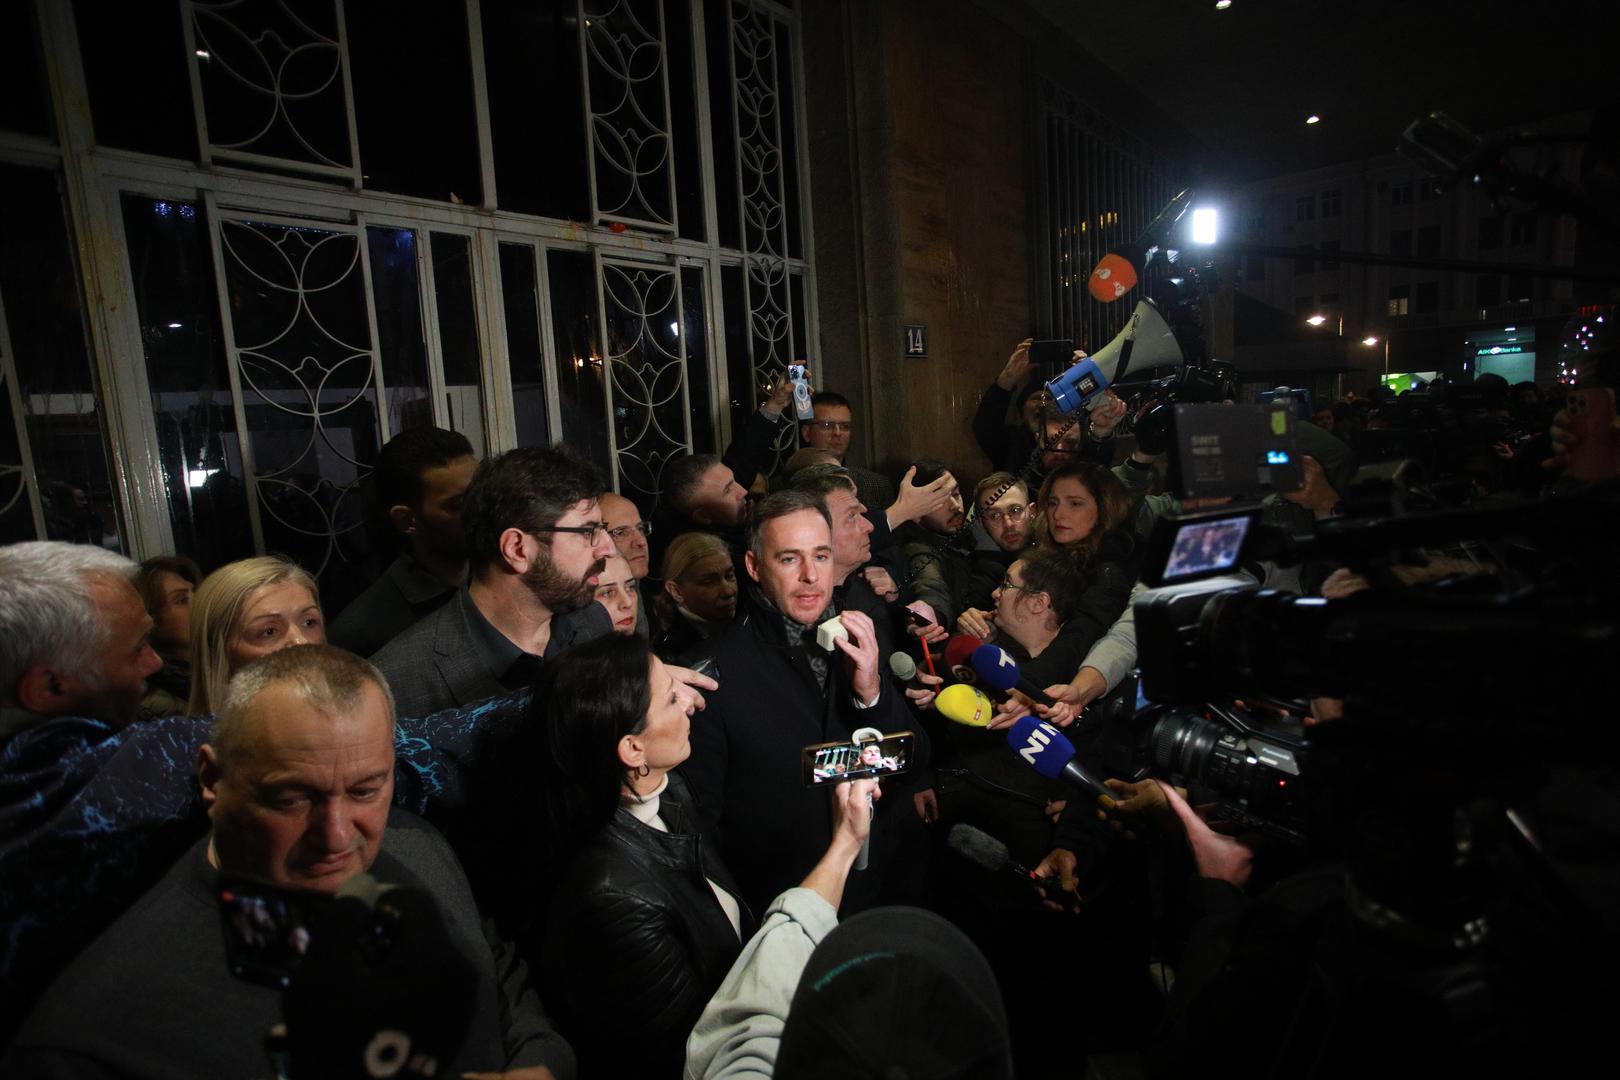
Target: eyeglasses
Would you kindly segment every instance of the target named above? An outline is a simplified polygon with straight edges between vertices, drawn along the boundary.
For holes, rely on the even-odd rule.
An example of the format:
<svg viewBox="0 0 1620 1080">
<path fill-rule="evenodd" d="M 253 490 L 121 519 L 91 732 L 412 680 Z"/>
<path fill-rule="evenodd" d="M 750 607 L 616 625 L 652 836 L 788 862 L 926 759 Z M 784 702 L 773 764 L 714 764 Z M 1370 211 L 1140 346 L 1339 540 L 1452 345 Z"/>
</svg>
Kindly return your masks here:
<svg viewBox="0 0 1620 1080">
<path fill-rule="evenodd" d="M 812 427 L 828 433 L 834 432 L 847 433 L 851 432 L 853 428 L 853 421 L 839 421 L 823 420 L 807 422 Z"/>
<path fill-rule="evenodd" d="M 632 531 L 639 532 L 643 537 L 650 538 L 652 531 L 652 523 L 643 520 L 630 525 L 624 525 L 607 529 L 608 534 L 616 544 L 624 543 Z"/>
<path fill-rule="evenodd" d="M 1004 590 L 1013 590 L 1037 592 L 1041 591 L 1017 584 L 1013 582 L 1009 574 L 1004 577 L 1000 587 Z"/>
<path fill-rule="evenodd" d="M 1029 508 L 1028 504 L 1014 504 L 1003 509 L 999 508 L 986 509 L 981 514 L 982 520 L 991 525 L 1000 525 L 1004 520 L 1015 523 L 1022 520 Z"/>
<path fill-rule="evenodd" d="M 590 545 L 595 546 L 608 531 L 607 526 L 601 520 L 578 526 L 555 526 L 535 528 L 526 531 L 534 533 L 570 533 L 585 536 Z"/>
</svg>

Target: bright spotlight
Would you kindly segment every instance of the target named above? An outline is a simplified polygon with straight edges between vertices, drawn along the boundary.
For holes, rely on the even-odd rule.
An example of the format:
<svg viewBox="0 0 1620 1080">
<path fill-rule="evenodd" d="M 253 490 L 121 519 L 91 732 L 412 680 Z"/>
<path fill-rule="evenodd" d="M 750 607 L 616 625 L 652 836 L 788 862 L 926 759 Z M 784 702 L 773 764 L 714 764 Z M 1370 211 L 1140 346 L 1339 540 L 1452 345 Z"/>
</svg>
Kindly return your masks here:
<svg viewBox="0 0 1620 1080">
<path fill-rule="evenodd" d="M 1379 338 L 1372 335 L 1370 335 L 1362 339 L 1362 344 L 1369 347 L 1376 346 L 1379 342 Z"/>
<path fill-rule="evenodd" d="M 1327 316 L 1319 313 L 1310 316 L 1306 320 L 1310 325 L 1317 326 L 1323 325 L 1327 320 Z"/>
<path fill-rule="evenodd" d="M 1308 125 L 1318 124 L 1321 119 L 1319 115 L 1315 114 L 1311 114 L 1306 118 L 1305 123 Z"/>
<path fill-rule="evenodd" d="M 1218 231 L 1218 211 L 1214 208 L 1196 208 L 1192 211 L 1191 232 L 1191 242 L 1208 245 L 1216 243 Z"/>
<path fill-rule="evenodd" d="M 1226 10 L 1232 6 L 1232 0 L 1216 0 L 1215 7 L 1218 10 Z"/>
</svg>

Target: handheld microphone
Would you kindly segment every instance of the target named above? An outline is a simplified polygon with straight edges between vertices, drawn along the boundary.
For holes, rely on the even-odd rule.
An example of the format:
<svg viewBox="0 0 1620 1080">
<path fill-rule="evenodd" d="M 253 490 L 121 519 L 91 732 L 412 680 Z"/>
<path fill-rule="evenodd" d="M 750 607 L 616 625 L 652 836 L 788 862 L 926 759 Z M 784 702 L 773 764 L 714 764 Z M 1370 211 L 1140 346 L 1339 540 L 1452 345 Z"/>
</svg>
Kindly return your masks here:
<svg viewBox="0 0 1620 1080">
<path fill-rule="evenodd" d="M 930 689 L 922 683 L 918 677 L 919 672 L 915 661 L 910 655 L 904 652 L 897 652 L 890 655 L 888 663 L 891 673 L 895 678 L 910 688 L 921 690 Z"/>
<path fill-rule="evenodd" d="M 948 846 L 982 869 L 993 874 L 1012 873 L 1025 883 L 1033 885 L 1043 897 L 1070 907 L 1079 905 L 1079 897 L 1061 888 L 1048 888 L 1054 879 L 1040 877 L 1032 870 L 1014 860 L 1006 844 L 985 832 L 965 823 L 958 823 L 950 829 L 946 841 Z"/>
<path fill-rule="evenodd" d="M 1117 797 L 1104 783 L 1087 772 L 1075 759 L 1076 752 L 1072 743 L 1057 729 L 1032 715 L 1027 715 L 1018 719 L 1008 731 L 1007 740 L 1009 747 L 1038 772 L 1050 779 L 1063 779 L 1096 795 L 1107 797 L 1111 804 Z"/>
<path fill-rule="evenodd" d="M 1008 652 L 998 646 L 986 643 L 971 653 L 970 661 L 979 678 L 980 684 L 1004 693 L 1012 689 L 1016 689 L 1039 703 L 1050 707 L 1056 704 L 1044 691 L 1024 677 L 1018 664 Z"/>
<path fill-rule="evenodd" d="M 995 717 L 995 707 L 984 694 L 972 686 L 958 683 L 943 688 L 936 697 L 934 704 L 936 709 L 949 720 L 968 727 L 985 728 Z"/>
<path fill-rule="evenodd" d="M 974 685 L 977 681 L 977 675 L 971 663 L 971 657 L 974 651 L 985 643 L 979 638 L 968 634 L 954 634 L 947 640 L 945 648 L 945 659 L 953 677 L 959 682 Z"/>
<path fill-rule="evenodd" d="M 1169 232 L 1190 207 L 1192 189 L 1185 189 L 1174 197 L 1136 239 L 1105 254 L 1088 279 L 1088 288 L 1093 298 L 1102 303 L 1109 303 L 1119 299 L 1136 286 Z"/>
</svg>

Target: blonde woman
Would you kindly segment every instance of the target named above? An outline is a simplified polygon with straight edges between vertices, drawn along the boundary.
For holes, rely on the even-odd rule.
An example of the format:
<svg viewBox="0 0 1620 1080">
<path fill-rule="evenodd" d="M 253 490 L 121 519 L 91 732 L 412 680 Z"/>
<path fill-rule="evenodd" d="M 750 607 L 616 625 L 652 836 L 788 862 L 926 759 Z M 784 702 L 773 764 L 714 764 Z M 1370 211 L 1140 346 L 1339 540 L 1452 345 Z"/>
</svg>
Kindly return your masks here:
<svg viewBox="0 0 1620 1080">
<path fill-rule="evenodd" d="M 657 597 L 659 624 L 665 629 L 653 649 L 661 658 L 673 660 L 729 623 L 735 615 L 738 595 L 738 583 L 730 550 L 722 539 L 710 533 L 692 532 L 678 536 L 670 545 L 663 560 L 663 594 Z"/>
<path fill-rule="evenodd" d="M 192 598 L 189 628 L 192 660 L 192 689 L 187 711 L 192 715 L 214 714 L 233 672 L 263 656 L 293 644 L 324 644 L 325 638 L 318 588 L 313 578 L 298 564 L 277 556 L 261 556 L 227 564 L 206 577 Z"/>
</svg>

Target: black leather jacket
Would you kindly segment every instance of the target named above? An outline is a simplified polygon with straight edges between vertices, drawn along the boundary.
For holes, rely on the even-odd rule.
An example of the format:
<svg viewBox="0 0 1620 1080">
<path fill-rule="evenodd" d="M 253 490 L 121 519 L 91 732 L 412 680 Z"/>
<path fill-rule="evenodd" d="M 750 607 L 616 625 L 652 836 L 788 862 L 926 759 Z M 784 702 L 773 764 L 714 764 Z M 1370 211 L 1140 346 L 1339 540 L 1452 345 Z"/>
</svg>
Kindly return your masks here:
<svg viewBox="0 0 1620 1080">
<path fill-rule="evenodd" d="M 579 853 L 567 871 L 553 901 L 540 960 L 542 991 L 548 1007 L 578 1054 L 583 1076 L 680 1076 L 689 1031 L 756 926 L 714 844 L 701 833 L 688 790 L 680 777 L 672 774 L 660 802 L 660 816 L 670 832 L 659 832 L 621 808 L 607 827 Z M 739 899 L 742 936 L 736 933 L 706 880 L 711 879 Z"/>
</svg>

